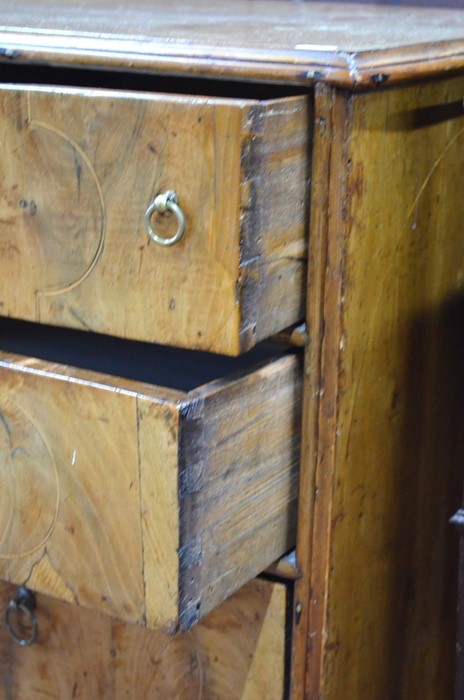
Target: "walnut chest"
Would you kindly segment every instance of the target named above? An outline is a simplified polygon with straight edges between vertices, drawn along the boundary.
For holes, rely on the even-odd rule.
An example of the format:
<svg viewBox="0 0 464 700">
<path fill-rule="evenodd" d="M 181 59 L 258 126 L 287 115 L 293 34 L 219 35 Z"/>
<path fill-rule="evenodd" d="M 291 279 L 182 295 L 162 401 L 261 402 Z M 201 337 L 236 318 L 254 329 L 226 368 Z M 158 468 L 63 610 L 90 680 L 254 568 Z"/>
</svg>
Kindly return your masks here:
<svg viewBox="0 0 464 700">
<path fill-rule="evenodd" d="M 459 503 L 463 381 L 462 345 L 464 301 L 464 12 L 262 0 L 208 3 L 88 0 L 19 2 L 0 1 L 0 599 L 6 612 L 0 629 L 0 697 L 9 700 L 43 697 L 265 700 L 452 700 L 454 681 L 456 544 L 447 522 Z M 21 648 L 11 637 L 28 642 L 26 617 L 39 628 L 36 643 Z M 16 592 L 19 585 L 35 593 L 35 608 Z"/>
</svg>

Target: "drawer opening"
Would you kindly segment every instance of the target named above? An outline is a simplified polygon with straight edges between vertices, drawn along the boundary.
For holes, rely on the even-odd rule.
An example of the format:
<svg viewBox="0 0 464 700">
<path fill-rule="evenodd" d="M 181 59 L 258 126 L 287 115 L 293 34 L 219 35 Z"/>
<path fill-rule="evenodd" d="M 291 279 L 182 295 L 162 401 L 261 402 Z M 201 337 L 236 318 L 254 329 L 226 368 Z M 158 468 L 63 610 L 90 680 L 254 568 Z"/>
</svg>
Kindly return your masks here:
<svg viewBox="0 0 464 700">
<path fill-rule="evenodd" d="M 181 349 L 122 339 L 89 332 L 31 323 L 8 318 L 0 318 L 0 351 L 26 356 L 131 380 L 165 387 L 179 391 L 186 392 L 225 376 L 240 373 L 246 373 L 288 351 L 288 347 L 280 343 L 269 341 L 261 343 L 245 354 L 235 357 Z"/>
<path fill-rule="evenodd" d="M 163 76 L 150 73 L 130 72 L 113 70 L 109 71 L 94 69 L 62 68 L 39 65 L 14 65 L 2 64 L 1 83 L 6 84 L 10 83 L 27 85 L 76 87 L 143 92 L 158 92 L 175 94 L 257 100 L 264 101 L 305 94 L 304 88 L 297 86 L 247 82 L 243 81 L 229 81 L 190 77 Z"/>
<path fill-rule="evenodd" d="M 302 353 L 281 352 L 281 346 L 259 346 L 240 358 L 208 355 L 16 321 L 4 318 L 0 323 L 0 578 L 71 602 L 170 633 L 188 628 L 295 545 L 302 401 Z"/>
</svg>

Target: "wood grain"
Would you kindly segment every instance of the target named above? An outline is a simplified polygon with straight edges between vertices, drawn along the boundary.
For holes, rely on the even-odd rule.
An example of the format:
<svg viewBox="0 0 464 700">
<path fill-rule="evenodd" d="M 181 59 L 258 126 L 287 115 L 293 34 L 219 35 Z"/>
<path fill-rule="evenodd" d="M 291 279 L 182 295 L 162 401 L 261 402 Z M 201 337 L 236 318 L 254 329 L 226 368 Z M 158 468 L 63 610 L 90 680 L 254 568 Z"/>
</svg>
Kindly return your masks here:
<svg viewBox="0 0 464 700">
<path fill-rule="evenodd" d="M 1 508 L 0 577 L 131 621 L 171 632 L 189 627 L 294 545 L 299 449 L 301 390 L 301 364 L 297 356 L 287 355 L 236 376 L 221 379 L 189 392 L 180 392 L 66 367 L 59 364 L 2 354 L 0 361 Z"/>
<path fill-rule="evenodd" d="M 2 0 L 0 7 L 2 22 L 0 37 L 3 61 L 86 66 L 104 66 L 117 69 L 226 78 L 265 81 L 286 81 L 309 85 L 322 80 L 346 86 L 375 86 L 386 80 L 392 84 L 415 77 L 421 78 L 464 68 L 463 14 L 457 10 L 392 7 L 377 7 L 369 5 L 267 0 L 265 13 L 262 1 L 221 0 L 212 7 L 210 3 L 176 0 L 168 6 L 158 0 L 134 0 L 129 7 L 117 6 L 107 0 L 76 0 L 63 6 L 62 0 L 22 2 L 19 9 L 13 0 Z"/>
<path fill-rule="evenodd" d="M 308 215 L 312 133 L 312 102 L 309 97 L 304 105 L 300 96 L 276 100 L 264 109 L 249 109 L 242 128 L 245 136 L 242 148 L 241 231 L 240 288 L 242 315 L 241 323 L 242 347 L 251 346 L 258 340 L 263 339 L 292 324 L 295 318 L 305 318 L 305 286 L 306 272 Z M 276 328 L 276 318 L 280 327 Z"/>
<path fill-rule="evenodd" d="M 169 7 L 163 7 L 160 2 L 151 0 L 133 0 L 130 10 L 124 6 L 115 6 L 108 0 L 74 0 L 63 7 L 62 0 L 51 0 L 46 5 L 43 0 L 26 1 L 20 8 L 11 0 L 2 0 L 1 7 L 4 27 L 18 28 L 24 32 L 33 27 L 45 35 L 52 27 L 59 34 L 69 31 L 88 38 L 131 40 L 136 44 L 144 39 L 169 43 L 184 41 L 193 46 L 212 45 L 218 50 L 225 47 L 279 49 L 284 53 L 294 50 L 295 44 L 334 45 L 342 52 L 374 51 L 445 39 L 462 38 L 459 34 L 462 19 L 459 11 L 397 7 L 370 7 L 352 3 L 342 6 L 335 2 L 302 3 L 285 0 L 266 0 L 266 17 L 263 17 L 263 4 L 259 1 L 235 0 L 233 4 L 224 0 L 217 2 L 213 8 L 203 0 L 194 4 L 186 0 L 174 0 Z M 399 18 L 397 23 L 391 22 L 392 18 Z M 262 32 L 263 25 L 268 29 L 267 33 Z M 46 6 L 49 15 L 43 14 Z M 170 46 L 164 46 L 167 54 Z"/>
<path fill-rule="evenodd" d="M 243 584 L 275 560 L 274 552 L 286 553 L 295 542 L 301 411 L 301 361 L 293 356 L 288 356 L 224 386 L 222 380 L 190 393 L 196 409 L 182 422 L 180 467 L 181 491 L 181 541 L 185 544 L 181 555 L 180 604 L 185 620 L 181 617 L 181 625 L 186 627 L 230 594 L 239 582 Z"/>
<path fill-rule="evenodd" d="M 32 698 L 47 697 L 62 700 L 98 698 L 113 700 L 150 698 L 161 700 L 170 697 L 176 700 L 283 700 L 284 682 L 286 595 L 285 586 L 258 580 L 251 582 L 189 632 L 171 637 L 112 619 L 105 615 L 77 608 L 43 596 L 38 597 L 39 640 L 36 645 L 23 650 L 8 640 L 5 629 L 0 626 L 0 699 L 5 700 L 28 700 Z M 0 609 L 14 593 L 12 585 L 0 584 Z"/>
<path fill-rule="evenodd" d="M 452 698 L 455 627 L 456 544 L 447 522 L 459 503 L 463 381 L 461 356 L 464 246 L 461 233 L 463 207 L 460 186 L 464 172 L 460 153 L 464 140 L 463 79 L 457 79 L 355 97 L 340 93 L 335 128 L 337 161 L 344 176 L 329 186 L 328 265 L 324 291 L 323 319 L 329 332 L 322 338 L 323 362 L 316 477 L 319 484 L 331 478 L 315 500 L 307 688 L 309 698 L 426 698 Z"/>
<path fill-rule="evenodd" d="M 335 206 L 330 207 L 330 190 L 341 181 L 341 139 L 337 138 L 337 129 L 344 127 L 340 112 L 344 107 L 344 96 L 324 83 L 315 88 L 315 115 L 313 171 L 311 195 L 311 215 L 308 263 L 307 292 L 307 327 L 310 335 L 305 349 L 304 370 L 304 384 L 297 548 L 297 562 L 301 575 L 295 586 L 293 605 L 291 700 L 303 700 L 306 696 L 317 697 L 320 680 L 319 673 L 319 658 L 325 626 L 326 556 L 325 552 L 328 509 L 324 509 L 316 521 L 315 514 L 319 513 L 319 503 L 330 503 L 331 475 L 329 469 L 321 469 L 318 475 L 318 463 L 326 463 L 325 454 L 331 451 L 334 429 L 328 381 L 330 376 L 325 371 L 324 342 L 329 334 L 337 333 L 336 323 L 326 323 L 325 318 L 332 319 L 333 305 L 329 308 L 324 296 L 327 279 L 332 279 L 336 265 L 333 257 L 340 254 L 335 237 L 328 239 L 329 221 L 332 210 L 336 211 L 340 200 L 335 196 Z M 308 657 L 310 665 L 306 674 Z"/>
<path fill-rule="evenodd" d="M 65 88 L 21 89 L 4 87 L 0 93 L 0 124 L 3 133 L 0 202 L 0 248 L 3 264 L 0 286 L 1 313 L 26 320 L 84 329 L 134 339 L 233 354 L 303 318 L 307 217 L 300 203 L 308 189 L 309 101 L 304 97 L 265 102 Z M 175 190 L 187 220 L 185 237 L 173 247 L 161 247 L 149 239 L 144 226 L 144 212 L 157 194 L 168 189 Z M 173 236 L 176 227 L 174 217 L 155 215 L 152 223 L 162 236 Z"/>
</svg>

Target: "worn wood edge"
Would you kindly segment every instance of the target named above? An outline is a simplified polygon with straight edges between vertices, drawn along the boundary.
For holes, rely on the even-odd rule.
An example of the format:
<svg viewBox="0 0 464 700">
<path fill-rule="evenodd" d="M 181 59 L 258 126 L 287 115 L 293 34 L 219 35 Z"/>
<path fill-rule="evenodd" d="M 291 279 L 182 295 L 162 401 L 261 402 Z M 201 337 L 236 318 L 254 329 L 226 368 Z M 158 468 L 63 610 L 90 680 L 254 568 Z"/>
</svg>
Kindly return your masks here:
<svg viewBox="0 0 464 700">
<path fill-rule="evenodd" d="M 284 82 L 310 87 L 319 81 L 352 89 L 369 87 L 374 88 L 385 83 L 394 84 L 415 79 L 420 79 L 464 70 L 464 40 L 435 42 L 431 44 L 417 44 L 385 50 L 353 52 L 334 51 L 271 51 L 210 47 L 190 45 L 186 47 L 148 42 L 141 44 L 121 39 L 105 39 L 103 49 L 101 38 L 73 36 L 73 50 L 69 48 L 60 36 L 0 31 L 0 62 L 41 63 L 65 67 L 109 68 L 119 70 L 153 72 L 169 75 L 186 75 L 201 77 L 219 77 L 223 79 L 255 81 Z"/>
<path fill-rule="evenodd" d="M 185 400 L 186 393 L 177 390 L 113 376 L 74 367 L 10 353 L 0 352 L 0 366 L 7 370 L 48 377 L 55 380 L 78 384 L 90 384 L 95 388 L 135 397 L 145 398 L 157 404 L 174 403 L 182 404 Z"/>
<path fill-rule="evenodd" d="M 214 584 L 224 578 L 226 574 L 196 592 L 197 585 L 194 581 L 196 567 L 204 566 L 205 535 L 207 541 L 210 528 L 218 523 L 209 524 L 207 528 L 201 523 L 197 533 L 191 525 L 198 516 L 195 495 L 203 489 L 205 474 L 208 468 L 208 455 L 204 453 L 204 445 L 211 445 L 208 432 L 207 402 L 211 400 L 234 401 L 233 395 L 247 380 L 252 375 L 254 383 L 268 385 L 268 392 L 274 385 L 274 379 L 278 379 L 282 374 L 290 375 L 301 371 L 301 354 L 291 352 L 272 361 L 264 361 L 253 368 L 212 382 L 188 393 L 189 400 L 181 404 L 178 463 L 179 473 L 179 597 L 178 624 L 174 632 L 182 632 L 188 630 L 219 603 L 202 597 L 206 590 L 214 590 Z M 245 567 L 234 564 L 236 579 L 228 587 L 226 598 L 251 578 L 258 576 L 270 560 L 258 562 L 250 559 Z M 296 514 L 293 509 L 279 512 L 273 524 L 280 535 L 286 527 L 286 546 L 279 551 L 284 551 L 294 545 L 296 534 Z M 259 541 L 261 530 L 268 527 L 266 523 L 258 522 L 253 538 L 248 534 L 246 538 L 249 545 L 257 551 L 253 544 L 253 540 Z M 298 481 L 298 473 L 291 475 L 293 502 L 296 507 Z M 293 578 L 290 562 L 287 568 L 290 574 L 285 578 Z M 234 430 L 231 424 L 229 431 L 233 436 Z M 261 493 L 257 483 L 255 493 Z M 246 542 L 242 541 L 241 547 L 246 547 Z M 231 510 L 232 522 L 235 515 Z M 296 385 L 293 390 L 299 391 Z M 270 541 L 268 533 L 265 537 Z"/>
<path fill-rule="evenodd" d="M 446 77 L 452 72 L 458 72 L 464 69 L 464 41 L 444 41 L 431 44 L 420 44 L 394 49 L 355 53 L 348 56 L 348 60 L 352 67 L 353 87 L 375 87 L 401 83 L 417 79 L 436 77 L 441 74 Z"/>
<path fill-rule="evenodd" d="M 301 322 L 305 316 L 307 265 L 308 250 L 309 210 L 308 202 L 311 183 L 314 99 L 312 89 L 303 95 L 284 98 L 265 105 L 263 128 L 264 147 L 261 157 L 264 174 L 260 182 L 261 200 L 260 204 L 263 257 L 265 274 L 260 276 L 260 290 L 257 307 L 258 311 L 256 334 L 257 340 L 262 340 L 283 327 L 295 322 Z M 280 307 L 281 299 L 285 299 L 285 309 Z M 276 144 L 280 152 L 274 153 L 275 147 L 270 144 Z M 276 157 L 279 163 L 277 167 L 272 164 Z M 286 223 L 283 227 L 282 215 Z M 251 235 L 257 235 L 252 229 Z"/>
<path fill-rule="evenodd" d="M 334 461 L 333 444 L 336 416 L 336 398 L 338 390 L 338 374 L 332 371 L 333 349 L 339 335 L 338 322 L 342 281 L 339 274 L 342 246 L 338 238 L 340 209 L 331 207 L 330 201 L 340 202 L 343 185 L 340 179 L 340 163 L 344 153 L 348 114 L 347 110 L 349 93 L 321 84 L 316 90 L 316 119 L 315 136 L 317 144 L 313 169 L 312 209 L 308 287 L 308 325 L 311 330 L 311 342 L 305 351 L 305 385 L 302 456 L 300 480 L 299 524 L 297 546 L 297 561 L 303 577 L 295 583 L 293 634 L 291 700 L 319 699 L 322 685 L 324 634 L 327 613 L 327 579 L 329 574 L 330 528 Z M 334 320 L 329 324 L 325 323 L 328 317 Z"/>
<path fill-rule="evenodd" d="M 307 250 L 306 241 L 302 231 L 305 227 L 306 213 L 298 215 L 298 206 L 289 207 L 287 203 L 297 196 L 300 189 L 309 189 L 310 185 L 307 169 L 310 158 L 312 101 L 309 93 L 303 95 L 264 101 L 243 110 L 241 152 L 240 157 L 241 175 L 239 228 L 240 242 L 239 274 L 236 294 L 240 300 L 239 351 L 244 352 L 282 328 L 303 318 L 304 293 L 297 281 L 305 277 Z M 288 225 L 288 248 L 275 247 L 276 233 L 273 227 L 280 211 L 285 211 Z M 305 170 L 292 189 L 286 176 L 287 158 L 291 158 L 292 167 Z M 284 201 L 289 209 L 279 209 L 275 189 L 278 182 L 277 194 L 286 193 Z M 278 304 L 281 298 L 286 300 L 285 308 L 281 309 Z M 284 284 L 290 277 L 291 286 Z M 288 134 L 288 122 L 292 125 Z"/>
<path fill-rule="evenodd" d="M 299 351 L 289 352 L 278 355 L 275 358 L 263 360 L 248 368 L 243 369 L 231 374 L 225 375 L 208 383 L 195 388 L 186 394 L 185 399 L 181 404 L 185 411 L 189 411 L 190 406 L 196 411 L 194 407 L 196 402 L 221 392 L 226 387 L 234 383 L 238 383 L 251 374 L 266 373 L 266 369 L 274 371 L 284 370 L 286 366 L 292 366 L 295 362 Z"/>
<path fill-rule="evenodd" d="M 160 629 L 167 634 L 173 634 L 178 628 L 179 592 L 178 588 L 180 527 L 179 518 L 179 485 L 178 454 L 180 418 L 179 406 L 171 406 L 162 409 L 162 416 L 154 402 L 137 397 L 136 404 L 139 478 L 140 484 L 140 523 L 143 563 L 142 573 L 144 597 L 143 625 L 151 629 Z"/>
<path fill-rule="evenodd" d="M 205 397 L 184 402 L 180 408 L 180 417 L 178 429 L 178 472 L 179 536 L 178 557 L 179 561 L 178 570 L 178 618 L 175 633 L 191 628 L 199 620 L 201 600 L 192 599 L 186 604 L 190 587 L 187 582 L 188 572 L 200 564 L 202 560 L 202 544 L 201 537 L 192 537 L 190 531 L 190 519 L 191 515 L 187 507 L 188 497 L 202 487 L 202 478 L 204 467 L 203 459 L 196 460 L 198 441 L 202 439 L 204 427 Z"/>
<path fill-rule="evenodd" d="M 320 398 L 318 421 L 318 438 L 316 446 L 316 462 L 314 512 L 312 528 L 312 553 L 310 565 L 310 606 L 309 610 L 306 679 L 305 689 L 309 698 L 318 698 L 323 689 L 324 675 L 325 633 L 329 613 L 328 602 L 328 587 L 333 524 L 332 519 L 333 495 L 335 488 L 335 434 L 338 417 L 339 384 L 340 380 L 338 362 L 342 332 L 341 319 L 343 304 L 343 289 L 345 282 L 342 269 L 345 241 L 344 207 L 337 204 L 344 201 L 346 184 L 339 174 L 345 172 L 341 162 L 346 162 L 351 127 L 350 98 L 349 92 L 334 90 L 332 115 L 335 138 L 332 144 L 327 222 L 327 252 L 323 299 L 323 321 L 325 330 L 322 344 Z"/>
<path fill-rule="evenodd" d="M 53 85 L 45 81 L 38 83 L 15 83 L 13 78 L 7 82 L 1 84 L 2 91 L 14 93 L 43 94 L 49 95 L 53 90 L 53 95 L 68 96 L 74 96 L 86 98 L 94 98 L 103 97 L 119 101 L 135 99 L 139 102 L 149 102 L 163 104 L 192 106 L 192 95 L 188 94 L 164 92 L 160 90 L 149 91 L 145 89 L 134 91 L 129 87 L 125 89 L 110 87 L 89 86 L 85 87 L 73 85 L 71 79 L 69 85 L 62 84 L 58 85 Z M 195 105 L 206 106 L 211 105 L 237 109 L 241 110 L 248 107 L 254 107 L 260 104 L 274 103 L 274 100 L 265 99 L 261 100 L 241 97 L 220 97 L 194 94 Z M 51 79 L 53 70 L 51 66 L 50 73 Z"/>
<path fill-rule="evenodd" d="M 2 31 L 0 35 L 0 61 L 13 62 L 43 62 L 63 66 L 105 66 L 112 68 L 181 74 L 192 73 L 207 77 L 211 76 L 277 81 L 290 80 L 302 85 L 310 85 L 316 80 L 325 79 L 334 73 L 341 79 L 350 68 L 343 53 L 329 51 L 268 51 L 228 47 L 200 46 L 190 44 L 186 46 L 147 41 L 142 43 L 121 38 L 104 38 L 104 49 L 100 37 L 73 36 L 73 50 L 69 49 L 65 38 L 58 35 L 50 36 L 45 33 Z"/>
<path fill-rule="evenodd" d="M 316 493 L 317 445 L 318 438 L 319 406 L 321 400 L 322 364 L 322 346 L 324 338 L 324 290 L 327 261 L 327 245 L 329 202 L 329 181 L 332 170 L 333 118 L 334 90 L 329 86 L 321 82 L 315 89 L 313 168 L 311 195 L 307 293 L 307 324 L 311 334 L 311 342 L 306 346 L 304 366 L 304 387 L 299 497 L 298 530 L 296 551 L 298 568 L 301 572 L 301 578 L 296 581 L 293 604 L 293 621 L 291 670 L 291 700 L 302 700 L 307 697 L 305 691 L 306 679 L 307 649 L 311 642 L 308 636 L 311 589 L 311 572 L 313 521 Z"/>
<path fill-rule="evenodd" d="M 240 159 L 241 180 L 240 185 L 239 241 L 239 273 L 236 293 L 240 300 L 239 341 L 239 352 L 247 351 L 256 343 L 260 286 L 260 264 L 263 257 L 262 232 L 262 205 L 260 201 L 260 181 L 256 182 L 256 170 L 260 171 L 262 167 L 261 145 L 264 138 L 265 122 L 265 108 L 261 105 L 244 110 L 242 120 L 242 135 Z"/>
</svg>

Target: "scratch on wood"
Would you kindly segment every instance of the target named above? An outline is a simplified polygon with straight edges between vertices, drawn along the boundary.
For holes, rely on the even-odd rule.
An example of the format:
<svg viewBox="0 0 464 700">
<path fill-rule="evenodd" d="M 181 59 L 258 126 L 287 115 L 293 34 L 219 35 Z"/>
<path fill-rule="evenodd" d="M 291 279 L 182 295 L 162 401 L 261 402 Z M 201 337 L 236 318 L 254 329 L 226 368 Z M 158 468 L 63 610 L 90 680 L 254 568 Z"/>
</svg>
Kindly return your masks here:
<svg viewBox="0 0 464 700">
<path fill-rule="evenodd" d="M 79 164 L 77 151 L 74 150 L 74 160 L 76 176 L 77 186 L 78 197 L 78 201 L 80 201 L 81 187 L 81 180 L 82 166 L 80 163 Z"/>
<path fill-rule="evenodd" d="M 4 426 L 8 439 L 9 443 L 9 447 L 11 448 L 13 447 L 13 443 L 12 432 L 11 427 L 2 410 L 0 408 L 0 423 Z"/>
<path fill-rule="evenodd" d="M 68 308 L 69 312 L 73 318 L 75 318 L 82 326 L 84 328 L 89 331 L 92 331 L 92 329 L 81 316 L 73 307 L 69 306 Z"/>
<path fill-rule="evenodd" d="M 407 220 L 411 217 L 414 211 L 421 196 L 426 188 L 436 169 L 442 160 L 445 156 L 447 152 L 464 132 L 464 126 L 455 135 L 446 145 L 441 154 L 437 157 L 428 173 L 423 182 L 407 214 Z"/>
</svg>

